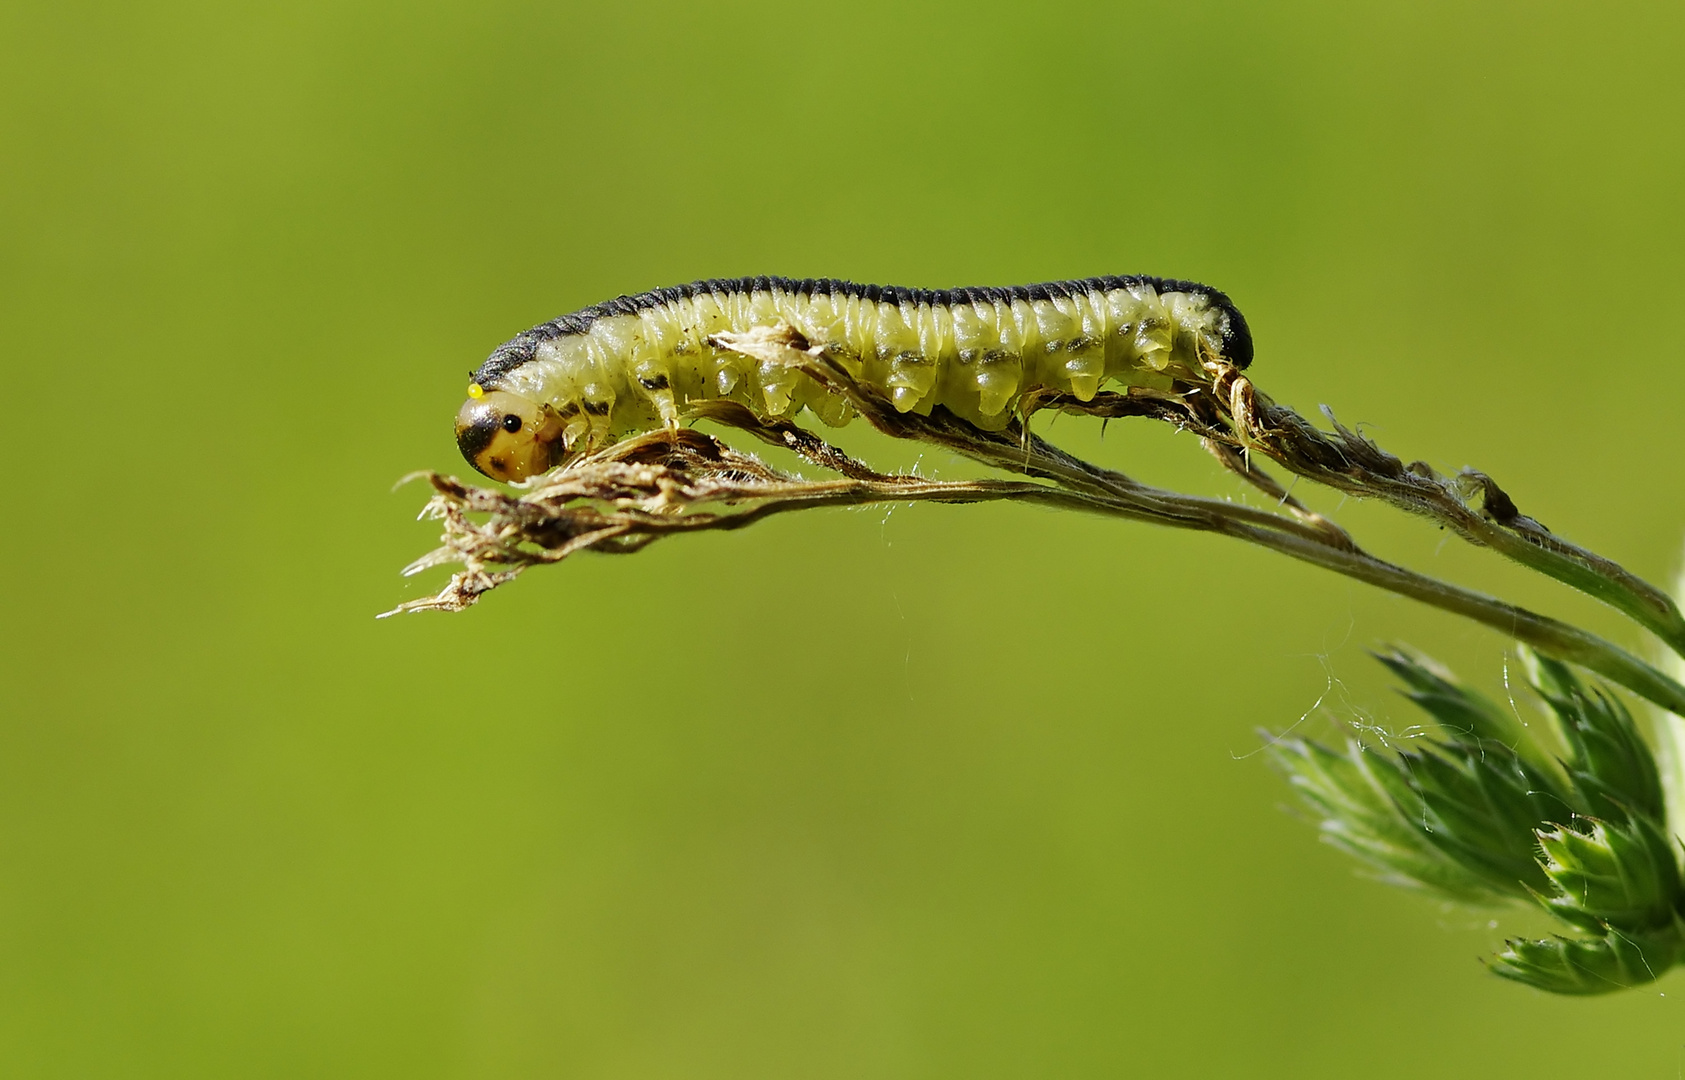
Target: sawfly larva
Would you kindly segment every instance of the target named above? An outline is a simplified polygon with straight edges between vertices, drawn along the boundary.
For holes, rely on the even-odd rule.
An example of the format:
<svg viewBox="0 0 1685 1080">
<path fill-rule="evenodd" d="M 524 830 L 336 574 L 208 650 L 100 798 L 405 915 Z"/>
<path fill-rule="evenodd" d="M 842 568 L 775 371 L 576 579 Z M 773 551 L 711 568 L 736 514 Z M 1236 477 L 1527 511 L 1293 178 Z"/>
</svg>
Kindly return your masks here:
<svg viewBox="0 0 1685 1080">
<path fill-rule="evenodd" d="M 1218 359 L 1243 369 L 1253 356 L 1246 320 L 1223 293 L 1193 282 L 1129 275 L 1021 286 L 937 290 L 765 277 L 703 281 L 621 297 L 536 326 L 498 347 L 472 376 L 468 399 L 456 417 L 457 440 L 464 457 L 479 471 L 498 480 L 520 481 L 628 434 L 681 423 L 691 402 L 722 399 L 741 403 L 763 419 L 791 417 L 805 407 L 834 427 L 853 415 L 849 403 L 791 365 L 755 358 L 716 339 L 761 328 L 788 327 L 800 342 L 839 363 L 853 379 L 884 394 L 898 410 L 926 415 L 937 405 L 986 430 L 1008 426 L 1022 397 L 1035 390 L 1066 393 L 1087 402 L 1107 383 L 1169 389 L 1177 379 L 1196 377 L 1205 362 Z"/>
</svg>

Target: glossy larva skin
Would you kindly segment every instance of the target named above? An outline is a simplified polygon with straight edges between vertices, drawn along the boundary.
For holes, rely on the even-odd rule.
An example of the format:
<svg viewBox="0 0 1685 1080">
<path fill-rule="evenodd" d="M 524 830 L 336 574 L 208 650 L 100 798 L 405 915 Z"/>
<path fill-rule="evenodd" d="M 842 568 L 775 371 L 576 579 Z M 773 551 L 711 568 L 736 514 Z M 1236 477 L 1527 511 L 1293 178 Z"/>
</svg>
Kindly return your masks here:
<svg viewBox="0 0 1685 1080">
<path fill-rule="evenodd" d="M 1251 341 L 1243 318 L 1222 293 L 1194 283 L 1135 277 L 1051 283 L 1034 286 L 933 291 L 771 278 L 702 282 L 619 299 L 536 327 L 499 347 L 473 376 L 476 387 L 516 394 L 549 405 L 564 426 L 568 455 L 685 418 L 691 401 L 736 400 L 764 418 L 791 417 L 805 407 L 832 426 L 847 422 L 852 412 L 847 403 L 787 365 L 756 360 L 710 343 L 711 336 L 785 324 L 843 365 L 858 380 L 885 393 L 899 411 L 925 414 L 939 405 L 988 430 L 1006 427 L 1024 393 L 1042 388 L 1089 400 L 1104 386 L 1168 387 L 1220 356 L 1240 368 L 1251 360 Z"/>
</svg>

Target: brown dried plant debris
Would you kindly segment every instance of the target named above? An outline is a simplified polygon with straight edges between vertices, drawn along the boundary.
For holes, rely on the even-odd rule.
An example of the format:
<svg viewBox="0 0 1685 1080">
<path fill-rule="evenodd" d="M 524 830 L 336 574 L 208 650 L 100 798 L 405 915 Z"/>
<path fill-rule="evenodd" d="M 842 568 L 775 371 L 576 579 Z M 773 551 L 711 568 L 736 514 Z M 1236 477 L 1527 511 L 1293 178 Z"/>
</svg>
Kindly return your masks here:
<svg viewBox="0 0 1685 1080">
<path fill-rule="evenodd" d="M 421 516 L 443 523 L 442 546 L 405 568 L 406 576 L 454 562 L 464 566 L 438 595 L 404 603 L 385 615 L 426 610 L 460 611 L 531 566 L 556 562 L 585 549 L 621 554 L 637 551 L 662 536 L 677 533 L 740 528 L 777 513 L 812 507 L 919 501 L 972 502 L 1038 496 L 1031 483 L 991 481 L 944 481 L 875 473 L 830 447 L 804 449 L 849 472 L 836 479 L 811 481 L 781 471 L 700 431 L 682 429 L 642 434 L 552 473 L 518 496 L 433 473 L 414 474 L 428 480 L 435 492 Z M 806 442 L 792 431 L 790 443 Z"/>
</svg>

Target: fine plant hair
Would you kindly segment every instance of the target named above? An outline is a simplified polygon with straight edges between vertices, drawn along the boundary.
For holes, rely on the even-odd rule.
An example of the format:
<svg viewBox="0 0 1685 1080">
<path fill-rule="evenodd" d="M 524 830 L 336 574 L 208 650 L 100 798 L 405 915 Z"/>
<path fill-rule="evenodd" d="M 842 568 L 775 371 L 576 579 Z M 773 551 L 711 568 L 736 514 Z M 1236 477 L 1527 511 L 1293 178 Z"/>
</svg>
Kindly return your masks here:
<svg viewBox="0 0 1685 1080">
<path fill-rule="evenodd" d="M 1528 728 L 1435 662 L 1398 645 L 1376 653 L 1432 722 L 1429 734 L 1404 749 L 1352 736 L 1336 747 L 1301 738 L 1269 739 L 1268 753 L 1319 824 L 1321 838 L 1367 864 L 1381 879 L 1463 903 L 1537 905 L 1563 933 L 1511 942 L 1487 963 L 1495 974 L 1560 994 L 1597 994 L 1651 982 L 1685 956 L 1685 873 L 1680 864 L 1681 770 L 1685 686 L 1660 668 L 1581 628 L 1376 558 L 1342 528 L 1296 500 L 1264 464 L 1348 495 L 1382 500 L 1592 596 L 1649 630 L 1678 660 L 1685 657 L 1685 621 L 1671 596 L 1609 560 L 1557 536 L 1525 514 L 1489 475 L 1470 469 L 1446 477 L 1422 461 L 1404 462 L 1324 411 L 1327 429 L 1274 402 L 1232 363 L 1211 359 L 1199 380 L 1171 391 L 1136 386 L 1086 399 L 1045 390 L 1027 396 L 1006 428 L 988 432 L 937 406 L 926 416 L 904 411 L 786 326 L 714 335 L 711 345 L 798 370 L 846 401 L 880 433 L 954 451 L 1013 478 L 945 480 L 875 470 L 789 420 L 769 420 L 732 401 L 694 402 L 689 414 L 788 450 L 826 475 L 817 480 L 785 472 L 696 428 L 661 428 L 599 448 L 529 482 L 519 494 L 420 472 L 435 492 L 422 513 L 443 525 L 442 545 L 406 568 L 405 574 L 460 563 L 443 590 L 386 612 L 460 611 L 528 569 L 586 551 L 629 554 L 669 534 L 745 527 L 772 515 L 814 507 L 907 503 L 1026 502 L 1232 536 L 1472 619 L 1516 639 L 1528 680 L 1551 723 Z M 1044 409 L 1116 419 L 1156 421 L 1193 433 L 1220 465 L 1270 497 L 1270 510 L 1152 487 L 1064 452 L 1030 430 L 1030 415 Z M 1576 669 L 1605 679 L 1652 704 L 1660 717 L 1653 750 L 1619 696 Z"/>
</svg>

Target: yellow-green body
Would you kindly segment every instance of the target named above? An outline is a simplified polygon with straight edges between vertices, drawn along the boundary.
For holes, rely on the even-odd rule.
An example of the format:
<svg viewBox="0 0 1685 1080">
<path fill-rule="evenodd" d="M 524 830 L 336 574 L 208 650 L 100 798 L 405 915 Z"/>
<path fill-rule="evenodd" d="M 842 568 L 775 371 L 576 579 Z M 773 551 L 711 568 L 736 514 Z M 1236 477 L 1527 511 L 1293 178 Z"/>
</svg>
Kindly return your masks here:
<svg viewBox="0 0 1685 1080">
<path fill-rule="evenodd" d="M 683 420 L 692 401 L 725 399 L 741 403 L 763 418 L 792 417 L 805 406 L 828 424 L 841 425 L 852 415 L 847 403 L 789 365 L 750 357 L 710 338 L 784 325 L 842 365 L 855 379 L 884 393 L 900 411 L 927 414 L 938 405 L 987 430 L 1007 426 L 1021 397 L 1032 389 L 1068 393 L 1086 402 L 1105 385 L 1166 387 L 1222 354 L 1231 322 L 1245 326 L 1223 295 L 1189 283 L 1114 278 L 1019 288 L 930 292 L 774 279 L 705 283 L 614 301 L 530 331 L 501 348 L 476 376 L 476 385 L 546 403 L 562 421 L 570 452 L 601 445 L 626 435 Z"/>
</svg>

